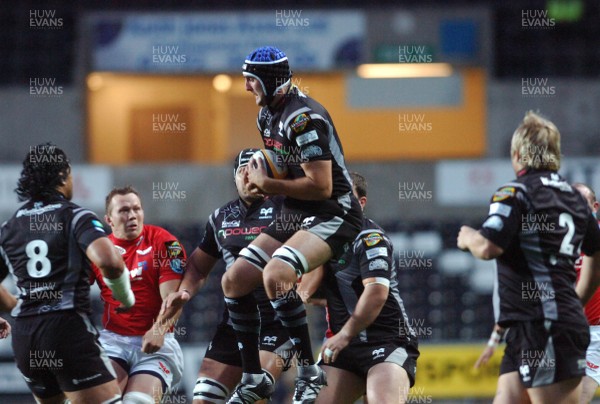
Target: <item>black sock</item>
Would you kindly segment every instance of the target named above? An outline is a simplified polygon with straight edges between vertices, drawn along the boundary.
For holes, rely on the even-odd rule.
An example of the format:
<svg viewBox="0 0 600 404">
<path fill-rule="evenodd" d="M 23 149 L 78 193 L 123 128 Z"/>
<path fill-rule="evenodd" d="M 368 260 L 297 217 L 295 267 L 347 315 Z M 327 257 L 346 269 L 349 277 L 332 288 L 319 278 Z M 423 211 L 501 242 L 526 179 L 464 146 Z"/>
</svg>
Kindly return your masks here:
<svg viewBox="0 0 600 404">
<path fill-rule="evenodd" d="M 294 289 L 286 292 L 284 296 L 279 297 L 275 299 L 271 299 L 271 303 L 276 313 L 283 325 L 287 330 L 297 352 L 298 366 L 306 366 L 315 364 L 313 357 L 310 336 L 307 321 L 305 308 L 301 299 Z"/>
<path fill-rule="evenodd" d="M 260 363 L 259 350 L 260 316 L 257 304 L 253 294 L 252 293 L 239 298 L 230 298 L 224 297 L 238 342 L 238 346 L 242 359 L 242 365 L 244 373 L 263 374 L 262 368 Z"/>
</svg>

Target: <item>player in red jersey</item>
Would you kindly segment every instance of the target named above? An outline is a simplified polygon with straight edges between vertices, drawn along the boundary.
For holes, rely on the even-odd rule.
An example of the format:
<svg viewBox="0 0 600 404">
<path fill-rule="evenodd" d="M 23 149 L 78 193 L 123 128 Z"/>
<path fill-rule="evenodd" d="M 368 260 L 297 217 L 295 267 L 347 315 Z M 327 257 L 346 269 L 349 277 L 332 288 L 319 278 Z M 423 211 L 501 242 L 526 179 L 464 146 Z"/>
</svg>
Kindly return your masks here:
<svg viewBox="0 0 600 404">
<path fill-rule="evenodd" d="M 119 384 L 123 393 L 123 403 L 148 404 L 160 401 L 163 394 L 179 382 L 183 368 L 182 352 L 172 332 L 173 326 L 177 320 L 179 313 L 169 322 L 161 321 L 160 311 L 163 299 L 171 292 L 177 291 L 183 275 L 186 257 L 184 249 L 175 237 L 161 227 L 144 224 L 144 213 L 139 195 L 135 189 L 128 187 L 113 189 L 106 198 L 106 221 L 112 229 L 110 239 L 121 254 L 130 273 L 131 285 L 137 304 L 125 311 L 117 300 L 113 298 L 110 291 L 102 281 L 96 267 L 94 269 L 104 302 L 103 327 L 100 339 L 117 373 Z"/>
<path fill-rule="evenodd" d="M 592 399 L 596 390 L 600 384 L 600 290 L 597 290 L 584 308 L 584 312 L 590 326 L 590 344 L 586 352 L 586 375 L 583 379 L 582 388 L 582 392 L 580 398 L 580 403 L 589 403 Z M 597 200 L 594 191 L 587 185 L 581 183 L 577 183 L 572 186 L 579 191 L 586 200 L 592 211 L 593 215 L 597 218 L 597 213 L 600 208 L 600 204 Z M 579 278 L 584 258 L 584 254 L 575 262 L 575 267 Z"/>
</svg>

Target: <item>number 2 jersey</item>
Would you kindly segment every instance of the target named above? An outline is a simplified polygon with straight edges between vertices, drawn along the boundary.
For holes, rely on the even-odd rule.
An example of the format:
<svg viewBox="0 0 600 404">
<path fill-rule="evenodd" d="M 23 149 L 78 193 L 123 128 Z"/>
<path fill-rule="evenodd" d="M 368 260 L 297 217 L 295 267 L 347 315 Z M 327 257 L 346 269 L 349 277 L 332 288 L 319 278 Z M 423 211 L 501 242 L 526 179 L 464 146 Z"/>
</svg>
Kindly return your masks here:
<svg viewBox="0 0 600 404">
<path fill-rule="evenodd" d="M 91 279 L 98 283 L 104 303 L 103 324 L 105 329 L 121 335 L 134 336 L 144 335 L 152 326 L 159 313 L 162 303 L 162 297 L 160 293 L 160 284 L 167 281 L 175 280 L 180 281 L 183 277 L 186 255 L 182 245 L 173 235 L 161 227 L 145 224 L 139 236 L 133 240 L 125 240 L 117 238 L 112 233 L 109 237 L 121 255 L 130 273 L 130 279 L 131 287 L 136 299 L 134 306 L 125 311 L 117 312 L 116 308 L 122 304 L 112 296 L 112 291 L 104 284 L 100 270 L 93 264 L 94 275 Z"/>
<path fill-rule="evenodd" d="M 524 170 L 518 173 L 517 179 L 499 188 L 492 197 L 489 214 L 480 231 L 483 236 L 504 250 L 503 254 L 496 259 L 498 276 L 498 292 L 500 303 L 499 325 L 505 327 L 516 321 L 550 320 L 587 326 L 581 303 L 575 291 L 576 272 L 574 266 L 581 252 L 591 255 L 600 249 L 600 230 L 586 202 L 578 191 L 570 186 L 560 175 L 552 171 Z"/>
<path fill-rule="evenodd" d="M 19 300 L 12 312 L 13 317 L 24 317 L 65 310 L 74 310 L 89 314 L 91 310 L 89 297 L 91 265 L 86 255 L 86 249 L 94 240 L 106 236 L 103 226 L 94 213 L 71 202 L 58 193 L 46 202 L 27 202 L 0 228 L 0 280 L 4 279 L 9 271 L 14 275 L 19 293 Z"/>
</svg>

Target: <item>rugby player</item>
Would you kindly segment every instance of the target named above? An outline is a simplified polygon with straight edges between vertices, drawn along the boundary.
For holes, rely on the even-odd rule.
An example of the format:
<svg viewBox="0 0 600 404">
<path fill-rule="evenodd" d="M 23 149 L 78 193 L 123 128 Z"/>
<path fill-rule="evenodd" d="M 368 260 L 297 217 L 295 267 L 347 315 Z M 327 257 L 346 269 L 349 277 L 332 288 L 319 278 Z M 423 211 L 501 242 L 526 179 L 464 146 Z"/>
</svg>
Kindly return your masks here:
<svg viewBox="0 0 600 404">
<path fill-rule="evenodd" d="M 172 332 L 180 312 L 167 322 L 159 314 L 163 299 L 170 293 L 177 290 L 183 276 L 186 256 L 182 245 L 172 234 L 160 227 L 144 223 L 144 212 L 139 194 L 133 187 L 127 187 L 111 189 L 105 200 L 105 220 L 113 231 L 108 237 L 114 244 L 114 248 L 123 258 L 131 276 L 131 287 L 136 298 L 136 305 L 126 310 L 112 297 L 107 286 L 100 277 L 98 269 L 94 268 L 95 278 L 101 291 L 101 296 L 104 302 L 103 324 L 104 328 L 100 333 L 100 340 L 117 373 L 117 378 L 123 394 L 123 402 L 127 404 L 149 404 L 160 401 L 162 395 L 171 391 L 181 378 L 183 367 L 183 356 L 179 345 Z"/>
<path fill-rule="evenodd" d="M 19 293 L 18 303 L 11 313 L 15 319 L 12 342 L 17 365 L 38 403 L 63 403 L 67 397 L 72 403 L 121 403 L 121 393 L 115 378 L 115 372 L 98 341 L 98 333 L 88 316 L 91 312 L 89 295 L 90 261 L 101 269 L 100 275 L 112 291 L 112 295 L 126 308 L 134 305 L 135 299 L 130 287 L 129 274 L 122 259 L 106 235 L 101 223 L 93 213 L 71 202 L 73 187 L 70 163 L 65 153 L 53 144 L 43 144 L 31 148 L 25 159 L 16 191 L 21 201 L 27 201 L 0 229 L 0 282 L 4 279 L 9 271 L 15 276 Z"/>
<path fill-rule="evenodd" d="M 362 213 L 358 202 L 352 193 L 350 176 L 345 166 L 343 149 L 330 116 L 324 107 L 291 84 L 291 73 L 287 57 L 281 50 L 273 47 L 261 47 L 252 52 L 245 60 L 243 70 L 247 90 L 254 95 L 256 104 L 261 107 L 258 115 L 257 124 L 266 148 L 274 151 L 290 166 L 287 179 L 268 178 L 264 165 L 253 159 L 248 166 L 248 189 L 252 194 L 285 195 L 282 213 L 249 246 L 240 252 L 240 257 L 223 276 L 222 284 L 226 302 L 242 355 L 243 373 L 241 384 L 236 389 L 230 402 L 253 402 L 272 395 L 273 385 L 261 369 L 258 346 L 260 328 L 259 311 L 252 291 L 263 282 L 274 309 L 294 344 L 298 374 L 293 403 L 313 402 L 322 386 L 326 384 L 325 374 L 314 361 L 304 305 L 294 289 L 298 278 L 332 258 L 339 256 L 348 248 L 359 232 L 362 224 Z"/>
<path fill-rule="evenodd" d="M 586 354 L 586 376 L 583 377 L 580 403 L 590 403 L 600 383 L 600 291 L 598 289 L 585 306 L 584 310 L 590 329 L 590 344 L 587 349 Z M 577 183 L 572 186 L 579 191 L 587 202 L 595 218 L 598 219 L 597 214 L 600 208 L 600 204 L 597 200 L 595 193 L 589 186 L 581 183 Z M 587 261 L 583 254 L 576 262 L 575 267 L 579 275 L 582 273 L 583 261 Z M 591 269 L 587 265 L 586 270 Z"/>
<path fill-rule="evenodd" d="M 244 149 L 236 157 L 234 163 L 234 179 L 239 198 L 227 203 L 212 213 L 208 220 L 203 238 L 188 260 L 186 271 L 178 292 L 170 294 L 163 304 L 166 320 L 184 305 L 204 284 L 217 261 L 223 258 L 227 271 L 238 257 L 241 250 L 257 237 L 261 230 L 269 225 L 281 211 L 282 197 L 267 198 L 257 195 L 249 195 L 244 185 L 247 180 L 246 167 L 251 157 L 258 149 Z M 194 390 L 194 403 L 223 404 L 242 377 L 242 363 L 237 341 L 227 309 L 225 309 L 221 320 L 205 354 Z M 289 366 L 291 342 L 287 334 L 278 321 L 262 284 L 253 292 L 259 307 L 261 328 L 260 339 L 260 361 L 263 370 L 272 381 L 278 379 L 284 369 Z"/>
<path fill-rule="evenodd" d="M 496 259 L 500 306 L 498 325 L 507 329 L 506 342 L 495 399 L 495 403 L 537 402 L 578 403 L 586 366 L 585 355 L 589 340 L 589 329 L 582 307 L 590 298 L 600 282 L 600 229 L 581 195 L 557 173 L 560 166 L 560 133 L 553 123 L 530 111 L 514 133 L 511 142 L 511 162 L 517 178 L 498 189 L 492 197 L 488 216 L 479 231 L 463 225 L 457 237 L 458 247 L 481 259 Z M 580 282 L 580 290 L 576 293 L 574 264 L 579 255 L 579 249 L 589 257 L 592 270 L 589 281 Z"/>
<path fill-rule="evenodd" d="M 338 260 L 333 260 L 325 266 L 323 280 L 327 306 L 328 329 L 325 342 L 322 346 L 319 364 L 328 374 L 328 386 L 321 391 L 316 403 L 353 403 L 365 394 L 369 403 L 405 403 L 410 389 L 415 383 L 416 363 L 419 353 L 416 333 L 411 329 L 398 288 L 393 246 L 386 234 L 376 223 L 365 217 L 362 228 L 351 249 Z M 360 174 L 352 173 L 353 190 L 363 210 L 367 202 L 367 181 Z M 303 281 L 299 290 L 302 295 Z"/>
</svg>

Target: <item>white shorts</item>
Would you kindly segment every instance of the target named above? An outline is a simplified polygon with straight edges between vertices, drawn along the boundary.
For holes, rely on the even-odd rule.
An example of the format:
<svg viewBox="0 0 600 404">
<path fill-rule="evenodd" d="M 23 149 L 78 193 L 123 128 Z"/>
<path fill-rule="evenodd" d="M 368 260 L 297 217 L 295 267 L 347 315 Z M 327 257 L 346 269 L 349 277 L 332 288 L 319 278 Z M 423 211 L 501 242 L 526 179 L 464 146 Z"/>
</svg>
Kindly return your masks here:
<svg viewBox="0 0 600 404">
<path fill-rule="evenodd" d="M 147 354 L 141 351 L 142 343 L 142 336 L 123 336 L 107 330 L 100 331 L 100 342 L 104 348 L 108 357 L 113 360 L 126 370 L 130 377 L 137 373 L 149 374 L 157 377 L 162 381 L 163 387 L 163 392 L 172 391 L 181 380 L 183 369 L 183 357 L 181 349 L 178 342 L 172 333 L 165 335 L 164 344 L 157 353 Z"/>
<path fill-rule="evenodd" d="M 586 360 L 587 364 L 586 369 L 586 375 L 590 377 L 596 381 L 600 386 L 600 326 L 590 326 L 590 343 L 587 349 L 586 354 Z"/>
</svg>

